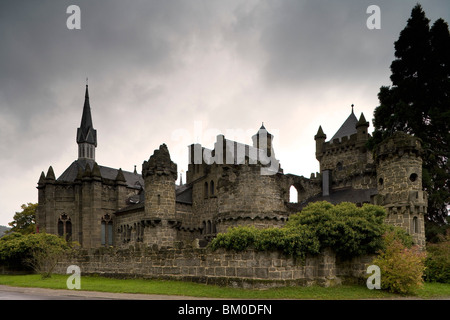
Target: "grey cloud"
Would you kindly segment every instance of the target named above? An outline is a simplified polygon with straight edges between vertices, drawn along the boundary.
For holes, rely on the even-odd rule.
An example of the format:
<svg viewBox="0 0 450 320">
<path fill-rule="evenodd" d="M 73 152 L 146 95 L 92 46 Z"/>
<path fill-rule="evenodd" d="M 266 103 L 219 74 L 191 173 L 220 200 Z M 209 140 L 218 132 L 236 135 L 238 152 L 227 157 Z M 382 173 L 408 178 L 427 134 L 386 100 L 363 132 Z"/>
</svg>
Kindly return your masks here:
<svg viewBox="0 0 450 320">
<path fill-rule="evenodd" d="M 30 199 L 21 190 L 33 189 L 40 172 L 54 164 L 57 176 L 76 156 L 75 132 L 81 117 L 85 77 L 89 77 L 94 123 L 99 135 L 98 157 L 103 164 L 133 167 L 163 142 L 168 142 L 171 151 L 170 134 L 177 128 L 184 128 L 190 132 L 195 120 L 204 120 L 205 129 L 216 128 L 223 131 L 229 128 L 248 129 L 253 126 L 257 129 L 264 120 L 269 128 L 283 129 L 276 138 L 277 147 L 291 139 L 299 145 L 298 126 L 304 127 L 315 120 L 310 116 L 321 117 L 324 109 L 312 111 L 308 104 L 334 90 L 344 96 L 336 99 L 336 104 L 341 104 L 352 96 L 367 94 L 363 101 L 375 101 L 378 88 L 389 83 L 389 65 L 393 57 L 393 44 L 417 0 L 400 1 L 248 0 L 160 0 L 156 1 L 82 0 L 73 1 L 41 0 L 0 1 L 0 167 L 19 169 L 2 173 L 2 184 L 9 187 L 1 190 L 0 214 L 11 214 Z M 422 0 L 427 17 L 434 20 L 441 16 L 450 23 L 450 3 L 446 0 Z M 382 29 L 376 32 L 365 29 L 366 9 L 371 3 L 380 5 L 382 12 Z M 66 25 L 66 9 L 72 3 L 81 7 L 81 30 L 67 30 Z M 35 178 L 28 180 L 23 168 L 36 170 Z M 325 126 L 329 131 L 336 119 L 327 119 Z M 281 158 L 282 166 L 291 159 Z M 5 197 L 15 204 L 4 203 Z M 302 116 L 303 109 L 308 118 Z"/>
</svg>

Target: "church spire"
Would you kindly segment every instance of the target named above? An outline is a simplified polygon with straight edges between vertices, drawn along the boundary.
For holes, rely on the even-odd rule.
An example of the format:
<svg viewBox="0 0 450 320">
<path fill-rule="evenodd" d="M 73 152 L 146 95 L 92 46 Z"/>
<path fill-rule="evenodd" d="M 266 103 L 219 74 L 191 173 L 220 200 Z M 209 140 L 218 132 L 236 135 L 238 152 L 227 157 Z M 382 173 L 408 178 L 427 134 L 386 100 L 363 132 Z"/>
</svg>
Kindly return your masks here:
<svg viewBox="0 0 450 320">
<path fill-rule="evenodd" d="M 85 99 L 83 109 L 82 117 L 80 126 L 77 130 L 77 142 L 79 146 L 78 159 L 90 159 L 95 161 L 95 149 L 97 145 L 97 135 L 96 131 L 93 127 L 93 125 L 89 97 L 88 85 L 86 79 L 86 84 Z"/>
</svg>

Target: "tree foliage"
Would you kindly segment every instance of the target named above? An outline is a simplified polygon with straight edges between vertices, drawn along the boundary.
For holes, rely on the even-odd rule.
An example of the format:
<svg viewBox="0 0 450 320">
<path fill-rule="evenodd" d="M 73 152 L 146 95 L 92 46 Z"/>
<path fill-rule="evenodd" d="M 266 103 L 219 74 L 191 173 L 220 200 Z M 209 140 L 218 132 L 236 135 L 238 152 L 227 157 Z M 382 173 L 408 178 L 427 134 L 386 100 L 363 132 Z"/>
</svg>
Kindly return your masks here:
<svg viewBox="0 0 450 320">
<path fill-rule="evenodd" d="M 435 243 L 431 243 L 427 244 L 427 258 L 425 262 L 426 267 L 425 272 L 425 280 L 431 282 L 435 282 L 450 283 L 450 229 L 448 229 L 445 236 L 441 236 L 442 238 L 439 242 Z"/>
<path fill-rule="evenodd" d="M 255 227 L 240 227 L 230 228 L 227 233 L 219 234 L 210 244 L 212 249 L 224 248 L 231 250 L 241 251 L 250 248 L 260 251 L 269 251 L 276 250 L 292 256 L 303 258 L 308 254 L 317 254 L 327 247 L 332 248 L 339 256 L 348 258 L 364 254 L 374 253 L 383 247 L 382 235 L 387 231 L 395 229 L 383 223 L 386 215 L 383 207 L 366 204 L 359 208 L 355 204 L 346 202 L 336 205 L 323 201 L 321 202 L 311 203 L 299 213 L 291 215 L 285 226 L 281 228 L 256 229 Z M 403 237 L 409 240 L 408 236 L 404 232 Z"/>
<path fill-rule="evenodd" d="M 22 204 L 21 209 L 22 207 L 22 212 L 16 212 L 13 218 L 14 220 L 8 224 L 12 227 L 8 232 L 10 233 L 15 232 L 22 234 L 30 234 L 35 232 L 36 225 L 35 224 L 35 217 L 36 211 L 38 204 L 36 203 L 28 203 L 26 204 Z"/>
<path fill-rule="evenodd" d="M 0 264 L 5 265 L 16 270 L 27 270 L 32 269 L 44 277 L 49 277 L 54 268 L 62 256 L 70 251 L 73 246 L 62 238 L 55 235 L 43 233 L 35 234 L 25 234 L 17 233 L 12 233 L 0 238 Z"/>
<path fill-rule="evenodd" d="M 373 123 L 375 130 L 369 144 L 371 148 L 396 131 L 403 131 L 418 137 L 423 141 L 424 150 L 423 161 L 423 187 L 429 193 L 428 220 L 442 222 L 448 213 L 447 206 L 450 202 L 450 172 L 449 168 L 450 144 L 450 35 L 448 24 L 442 19 L 438 19 L 430 29 L 430 20 L 426 17 L 421 5 L 417 4 L 412 10 L 411 15 L 395 44 L 395 59 L 391 65 L 391 86 L 381 86 L 378 96 L 380 104 L 375 110 Z"/>
</svg>

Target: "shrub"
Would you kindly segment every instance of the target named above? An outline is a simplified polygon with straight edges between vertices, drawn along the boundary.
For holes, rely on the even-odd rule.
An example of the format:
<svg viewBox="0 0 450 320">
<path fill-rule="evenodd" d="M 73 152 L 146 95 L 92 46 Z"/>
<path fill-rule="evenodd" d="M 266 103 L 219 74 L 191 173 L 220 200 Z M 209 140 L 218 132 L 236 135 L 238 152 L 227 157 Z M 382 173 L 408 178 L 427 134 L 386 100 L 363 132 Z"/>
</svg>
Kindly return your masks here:
<svg viewBox="0 0 450 320">
<path fill-rule="evenodd" d="M 382 236 L 388 228 L 384 223 L 386 213 L 382 207 L 366 204 L 359 208 L 354 203 L 343 203 L 336 205 L 324 201 L 310 204 L 299 213 L 291 215 L 285 226 L 281 228 L 256 229 L 255 227 L 240 227 L 230 228 L 227 233 L 218 235 L 210 244 L 212 249 L 224 248 L 230 250 L 241 251 L 251 247 L 260 251 L 269 251 L 276 250 L 291 256 L 303 258 L 308 254 L 316 254 L 327 247 L 331 247 L 338 254 L 343 257 L 350 257 L 369 253 L 373 253 L 382 248 Z"/>
<path fill-rule="evenodd" d="M 368 204 L 358 207 L 354 203 L 345 202 L 335 205 L 324 201 L 310 204 L 299 213 L 291 216 L 286 226 L 288 228 L 296 228 L 300 225 L 305 225 L 317 235 L 320 245 L 320 249 L 327 247 L 333 248 L 336 253 L 343 257 L 350 257 L 370 253 L 374 253 L 382 247 L 382 236 L 385 232 L 387 227 L 384 223 L 386 213 L 382 207 Z"/>
<path fill-rule="evenodd" d="M 218 234 L 216 238 L 210 243 L 210 247 L 214 250 L 220 248 L 224 248 L 228 250 L 241 251 L 252 248 L 258 251 L 279 251 L 287 255 L 305 259 L 306 253 L 319 254 L 319 244 L 317 238 L 313 232 L 304 226 L 296 229 L 290 228 L 274 228 L 258 229 L 252 226 L 250 227 L 242 226 L 228 229 L 227 233 Z"/>
<path fill-rule="evenodd" d="M 13 233 L 0 239 L 0 264 L 6 265 L 11 268 L 18 270 L 31 269 L 41 274 L 43 278 L 49 277 L 60 258 L 72 248 L 65 240 L 58 236 L 44 233 L 23 235 L 18 233 Z"/>
<path fill-rule="evenodd" d="M 425 272 L 425 280 L 429 282 L 435 282 L 450 283 L 450 230 L 448 230 L 446 236 L 440 242 L 436 243 L 431 243 L 427 244 L 427 258 L 425 262 L 426 267 Z"/>
<path fill-rule="evenodd" d="M 426 253 L 420 250 L 418 246 L 413 246 L 409 248 L 403 244 L 401 240 L 396 233 L 391 231 L 386 233 L 383 238 L 385 243 L 384 249 L 380 251 L 378 256 L 374 259 L 373 264 L 379 266 L 381 271 L 381 288 L 391 292 L 403 294 L 414 293 L 414 291 L 421 287 L 423 283 L 423 274 L 425 267 L 424 262 L 426 257 Z"/>
<path fill-rule="evenodd" d="M 228 229 L 227 233 L 218 234 L 216 238 L 210 243 L 211 247 L 215 250 L 219 248 L 224 248 L 228 250 L 242 251 L 253 245 L 255 240 L 256 234 L 258 231 L 255 227 L 251 226 L 252 227 L 236 227 Z"/>
</svg>

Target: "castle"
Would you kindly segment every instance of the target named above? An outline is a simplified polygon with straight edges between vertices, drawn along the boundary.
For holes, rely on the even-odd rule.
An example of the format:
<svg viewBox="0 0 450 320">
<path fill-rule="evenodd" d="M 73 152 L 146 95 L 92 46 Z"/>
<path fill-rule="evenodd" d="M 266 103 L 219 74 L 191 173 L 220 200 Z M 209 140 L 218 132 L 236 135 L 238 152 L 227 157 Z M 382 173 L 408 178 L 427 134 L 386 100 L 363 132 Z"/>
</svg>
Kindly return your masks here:
<svg viewBox="0 0 450 320">
<path fill-rule="evenodd" d="M 425 246 L 424 215 L 427 209 L 427 195 L 422 189 L 422 172 L 421 143 L 419 139 L 403 133 L 396 133 L 377 147 L 373 153 L 366 148 L 369 124 L 362 113 L 358 120 L 353 111 L 329 141 L 321 126 L 314 137 L 316 145 L 316 157 L 320 164 L 320 173 L 313 174 L 308 178 L 291 174 L 284 174 L 273 148 L 273 137 L 263 125 L 252 138 L 253 146 L 226 139 L 223 135 L 219 135 L 213 149 L 206 148 L 199 144 L 189 145 L 189 163 L 185 184 L 177 185 L 178 167 L 171 159 L 168 148 L 164 143 L 142 164 L 142 173 L 125 171 L 99 165 L 94 161 L 97 144 L 97 133 L 93 125 L 87 84 L 80 128 L 77 129 L 78 158 L 57 179 L 51 165 L 46 174 L 42 173 L 38 182 L 38 207 L 36 215 L 37 230 L 59 235 L 78 242 L 85 248 L 92 248 L 113 246 L 118 248 L 141 243 L 152 247 L 167 248 L 183 243 L 203 247 L 218 233 L 226 231 L 229 226 L 252 225 L 260 228 L 283 225 L 292 213 L 299 212 L 308 202 L 325 200 L 335 204 L 346 200 L 357 204 L 372 203 L 384 206 L 388 213 L 387 222 L 402 227 L 413 236 L 415 243 L 421 246 Z M 289 190 L 293 185 L 297 191 L 299 200 L 295 203 L 289 202 Z"/>
</svg>

